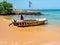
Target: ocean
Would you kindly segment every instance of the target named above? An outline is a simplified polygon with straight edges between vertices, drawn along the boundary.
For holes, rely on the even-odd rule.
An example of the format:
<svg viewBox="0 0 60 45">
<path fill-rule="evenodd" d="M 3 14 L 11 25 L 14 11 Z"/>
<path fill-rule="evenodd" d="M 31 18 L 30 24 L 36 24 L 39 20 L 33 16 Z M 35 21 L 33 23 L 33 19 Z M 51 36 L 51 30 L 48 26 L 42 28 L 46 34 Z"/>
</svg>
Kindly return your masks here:
<svg viewBox="0 0 60 45">
<path fill-rule="evenodd" d="M 60 9 L 44 9 L 40 10 L 35 10 L 33 11 L 38 11 L 42 13 L 44 15 L 23 15 L 25 20 L 30 19 L 38 19 L 43 18 L 47 18 L 48 22 L 48 24 L 55 25 L 56 25 L 60 26 Z M 15 20 L 20 19 L 20 15 L 15 15 L 17 16 L 12 16 L 12 18 L 17 19 Z"/>
</svg>

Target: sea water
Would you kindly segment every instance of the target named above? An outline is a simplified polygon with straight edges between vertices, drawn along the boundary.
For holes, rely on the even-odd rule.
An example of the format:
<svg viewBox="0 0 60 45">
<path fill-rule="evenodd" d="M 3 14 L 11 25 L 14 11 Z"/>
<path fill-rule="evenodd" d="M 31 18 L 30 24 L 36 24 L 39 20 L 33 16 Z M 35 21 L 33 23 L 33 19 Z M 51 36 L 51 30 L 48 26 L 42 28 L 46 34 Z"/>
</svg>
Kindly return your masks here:
<svg viewBox="0 0 60 45">
<path fill-rule="evenodd" d="M 34 19 L 47 18 L 48 22 L 48 24 L 51 24 L 60 25 L 60 9 L 44 9 L 40 10 L 35 10 L 33 11 L 38 11 L 42 13 L 44 15 L 23 15 L 23 16 L 25 20 Z M 13 18 L 17 20 L 18 19 L 20 19 L 20 15 L 15 15 L 17 16 L 12 16 Z"/>
</svg>

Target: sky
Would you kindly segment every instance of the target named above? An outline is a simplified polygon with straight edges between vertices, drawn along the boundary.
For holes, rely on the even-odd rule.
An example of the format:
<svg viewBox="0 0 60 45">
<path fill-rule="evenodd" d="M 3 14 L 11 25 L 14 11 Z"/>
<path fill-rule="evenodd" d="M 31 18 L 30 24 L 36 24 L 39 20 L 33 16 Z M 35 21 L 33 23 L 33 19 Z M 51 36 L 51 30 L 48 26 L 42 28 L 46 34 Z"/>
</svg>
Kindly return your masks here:
<svg viewBox="0 0 60 45">
<path fill-rule="evenodd" d="M 13 4 L 13 8 L 16 9 L 60 9 L 60 0 L 6 0 L 9 2 Z M 29 8 L 29 1 L 33 2 L 32 3 L 31 8 Z M 3 0 L 0 0 L 1 3 Z"/>
</svg>

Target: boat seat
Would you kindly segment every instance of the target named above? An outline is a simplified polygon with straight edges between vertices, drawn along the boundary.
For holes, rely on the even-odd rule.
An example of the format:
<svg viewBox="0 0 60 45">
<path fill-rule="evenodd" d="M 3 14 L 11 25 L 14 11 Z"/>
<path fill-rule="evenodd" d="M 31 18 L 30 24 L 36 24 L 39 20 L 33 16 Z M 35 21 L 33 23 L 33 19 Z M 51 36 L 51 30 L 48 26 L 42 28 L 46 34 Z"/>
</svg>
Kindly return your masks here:
<svg viewBox="0 0 60 45">
<path fill-rule="evenodd" d="M 23 22 L 23 20 L 16 20 L 17 24 L 19 22 Z"/>
<path fill-rule="evenodd" d="M 42 19 L 38 19 L 38 21 L 46 21 L 48 19 L 44 18 L 40 18 Z"/>
</svg>

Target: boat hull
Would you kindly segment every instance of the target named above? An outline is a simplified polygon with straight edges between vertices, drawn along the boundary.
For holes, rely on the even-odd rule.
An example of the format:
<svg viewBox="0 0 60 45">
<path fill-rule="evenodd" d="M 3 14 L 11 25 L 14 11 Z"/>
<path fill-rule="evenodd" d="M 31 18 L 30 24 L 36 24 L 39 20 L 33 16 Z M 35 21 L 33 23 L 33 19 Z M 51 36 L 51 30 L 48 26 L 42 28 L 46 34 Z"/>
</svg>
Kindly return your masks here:
<svg viewBox="0 0 60 45">
<path fill-rule="evenodd" d="M 41 25 L 45 23 L 45 21 L 22 21 L 24 22 L 19 22 L 15 25 L 19 27 L 31 26 Z"/>
</svg>

